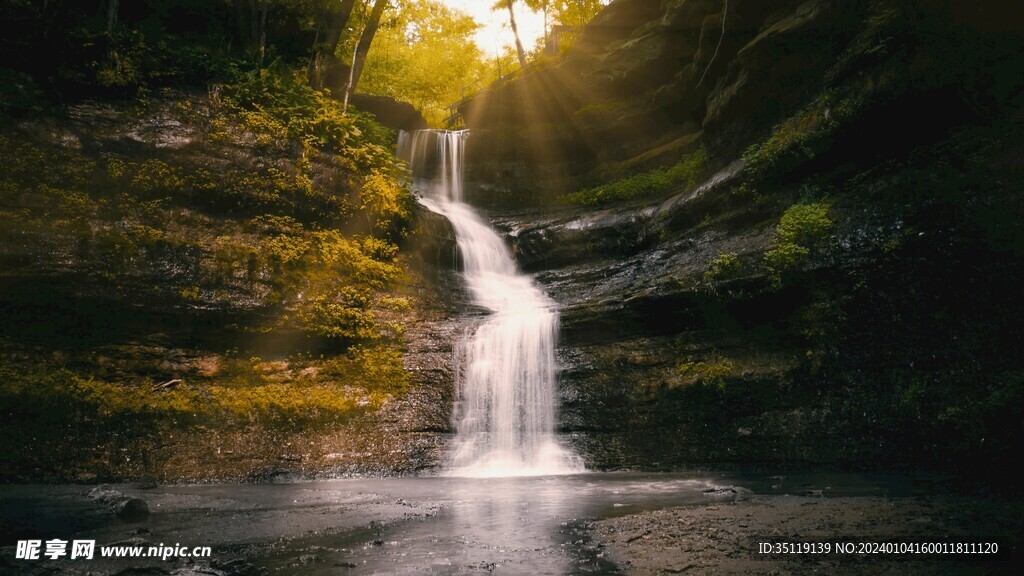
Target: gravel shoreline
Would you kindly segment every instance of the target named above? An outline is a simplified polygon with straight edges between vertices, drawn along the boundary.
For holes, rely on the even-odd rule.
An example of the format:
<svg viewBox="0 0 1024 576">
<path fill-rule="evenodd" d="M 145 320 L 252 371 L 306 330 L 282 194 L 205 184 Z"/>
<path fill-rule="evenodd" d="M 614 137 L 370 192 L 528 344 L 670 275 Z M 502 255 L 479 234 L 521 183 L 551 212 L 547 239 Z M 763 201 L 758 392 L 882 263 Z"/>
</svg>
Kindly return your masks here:
<svg viewBox="0 0 1024 576">
<path fill-rule="evenodd" d="M 696 507 L 676 507 L 597 521 L 593 524 L 595 537 L 603 541 L 606 554 L 630 576 L 673 574 L 727 575 L 746 574 L 803 575 L 807 574 L 898 575 L 1020 574 L 1020 552 L 1024 506 L 1019 502 L 948 496 L 932 496 L 897 498 L 851 497 L 756 496 L 748 499 Z M 934 555 L 836 554 L 835 543 L 858 542 L 997 542 L 1000 551 L 994 555 Z M 834 551 L 829 554 L 759 554 L 759 542 L 831 543 Z"/>
</svg>

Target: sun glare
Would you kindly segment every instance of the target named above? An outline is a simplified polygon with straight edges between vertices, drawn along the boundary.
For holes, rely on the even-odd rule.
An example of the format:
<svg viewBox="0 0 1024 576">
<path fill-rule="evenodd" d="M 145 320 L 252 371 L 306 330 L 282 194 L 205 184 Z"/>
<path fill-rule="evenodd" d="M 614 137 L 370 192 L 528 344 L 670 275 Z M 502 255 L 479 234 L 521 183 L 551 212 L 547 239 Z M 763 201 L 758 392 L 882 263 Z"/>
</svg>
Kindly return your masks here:
<svg viewBox="0 0 1024 576">
<path fill-rule="evenodd" d="M 472 16 L 481 26 L 474 37 L 475 42 L 485 54 L 492 56 L 504 53 L 505 46 L 514 47 L 514 39 L 509 23 L 507 10 L 492 11 L 493 2 L 486 0 L 440 0 L 447 6 L 458 9 Z M 518 29 L 525 50 L 532 51 L 544 34 L 543 14 L 531 12 L 524 4 L 516 3 L 514 7 Z"/>
</svg>

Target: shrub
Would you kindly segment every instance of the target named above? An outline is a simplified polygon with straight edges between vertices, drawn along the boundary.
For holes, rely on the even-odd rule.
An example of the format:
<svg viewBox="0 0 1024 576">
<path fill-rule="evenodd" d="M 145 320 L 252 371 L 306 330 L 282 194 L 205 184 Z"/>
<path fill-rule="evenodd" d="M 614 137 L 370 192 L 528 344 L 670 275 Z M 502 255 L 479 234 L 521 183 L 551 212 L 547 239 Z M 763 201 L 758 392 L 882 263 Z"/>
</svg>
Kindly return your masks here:
<svg viewBox="0 0 1024 576">
<path fill-rule="evenodd" d="M 738 257 L 735 253 L 729 252 L 724 252 L 713 258 L 703 276 L 705 282 L 709 285 L 721 280 L 726 277 L 739 271 L 743 267 Z"/>
<path fill-rule="evenodd" d="M 346 354 L 334 357 L 325 361 L 317 376 L 322 380 L 361 388 L 371 392 L 381 392 L 397 396 L 407 391 L 409 386 L 409 375 L 403 367 L 400 351 L 392 346 L 353 346 Z"/>
<path fill-rule="evenodd" d="M 369 291 L 344 286 L 338 293 L 332 295 L 322 294 L 301 302 L 295 310 L 298 319 L 304 329 L 324 337 L 354 341 L 375 339 L 380 335 L 375 316 L 369 308 L 372 295 Z"/>
<path fill-rule="evenodd" d="M 806 263 L 813 252 L 827 239 L 834 224 L 829 214 L 830 206 L 827 201 L 808 204 L 794 204 L 782 216 L 775 232 L 776 242 L 773 249 L 765 253 L 765 262 L 768 269 L 770 279 L 776 284 L 781 283 L 781 275 L 786 271 L 794 269 Z"/>
<path fill-rule="evenodd" d="M 781 243 L 790 243 L 808 247 L 812 247 L 824 240 L 828 235 L 834 223 L 829 216 L 830 205 L 826 202 L 819 202 L 810 204 L 797 204 L 792 206 L 784 213 L 776 230 L 776 236 Z"/>
<path fill-rule="evenodd" d="M 367 223 L 371 230 L 381 233 L 392 238 L 403 234 L 411 218 L 411 196 L 406 188 L 394 178 L 380 171 L 375 170 L 364 179 L 362 188 L 360 193 L 361 203 L 360 207 L 367 219 Z"/>
<path fill-rule="evenodd" d="M 226 109 L 240 119 L 244 128 L 255 136 L 258 144 L 269 145 L 273 142 L 287 137 L 302 143 L 307 149 L 317 149 L 337 155 L 354 163 L 357 168 L 368 171 L 375 169 L 397 173 L 397 162 L 390 150 L 394 139 L 394 132 L 379 125 L 369 116 L 353 110 L 345 111 L 342 103 L 332 97 L 328 90 L 316 90 L 310 87 L 302 73 L 276 63 L 249 74 L 238 74 L 234 83 L 224 87 Z"/>
</svg>

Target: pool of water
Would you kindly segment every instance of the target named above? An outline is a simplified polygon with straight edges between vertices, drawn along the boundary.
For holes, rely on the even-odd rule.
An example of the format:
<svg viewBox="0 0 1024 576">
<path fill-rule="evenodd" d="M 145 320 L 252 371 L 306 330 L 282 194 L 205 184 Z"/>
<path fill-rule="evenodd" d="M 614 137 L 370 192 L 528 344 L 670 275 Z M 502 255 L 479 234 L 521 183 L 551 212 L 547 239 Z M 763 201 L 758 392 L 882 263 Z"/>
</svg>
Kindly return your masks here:
<svg viewBox="0 0 1024 576">
<path fill-rule="evenodd" d="M 353 565 L 362 573 L 417 574 L 461 574 L 494 573 L 521 574 L 618 573 L 616 567 L 604 557 L 603 550 L 588 537 L 585 520 L 641 509 L 708 502 L 705 490 L 714 489 L 711 481 L 700 478 L 586 474 L 570 476 L 480 479 L 456 478 L 423 478 L 412 480 L 387 480 L 373 483 L 373 492 L 401 495 L 403 502 L 430 503 L 438 507 L 426 516 L 411 515 L 411 519 L 381 528 L 369 536 L 361 534 L 354 539 L 315 538 L 322 561 L 315 564 L 305 573 L 336 573 L 338 564 Z M 275 560 L 268 558 L 270 567 L 281 568 L 296 556 L 287 550 Z"/>
<path fill-rule="evenodd" d="M 597 519 L 672 506 L 699 505 L 762 494 L 786 494 L 820 496 L 901 496 L 933 491 L 926 482 L 902 476 L 843 474 L 692 473 L 688 474 L 588 473 L 548 477 L 478 478 L 441 477 L 350 479 L 285 484 L 164 486 L 150 489 L 114 486 L 127 495 L 146 499 L 152 514 L 141 523 L 125 523 L 90 504 L 83 486 L 11 486 L 0 497 L 5 539 L 91 538 L 99 545 L 135 540 L 147 545 L 211 546 L 214 561 L 239 557 L 274 574 L 544 574 L 620 574 L 599 543 L 592 540 L 586 523 Z M 96 574 L 115 573 L 127 567 L 154 564 L 137 560 L 97 561 L 89 565 L 65 561 L 61 568 L 88 568 Z M 169 570 L 190 563 L 178 560 L 156 564 Z"/>
</svg>

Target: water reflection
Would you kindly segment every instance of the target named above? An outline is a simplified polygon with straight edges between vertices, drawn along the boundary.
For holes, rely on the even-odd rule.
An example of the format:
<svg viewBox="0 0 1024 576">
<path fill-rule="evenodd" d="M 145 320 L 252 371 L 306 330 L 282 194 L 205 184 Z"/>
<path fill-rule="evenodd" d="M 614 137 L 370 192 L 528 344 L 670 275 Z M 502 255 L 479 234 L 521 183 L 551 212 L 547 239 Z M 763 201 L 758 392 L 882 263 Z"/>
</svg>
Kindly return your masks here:
<svg viewBox="0 0 1024 576">
<path fill-rule="evenodd" d="M 569 524 L 580 515 L 580 505 L 586 505 L 586 500 L 574 499 L 570 488 L 573 482 L 563 478 L 461 480 L 456 484 L 454 494 L 458 499 L 451 507 L 452 533 L 464 535 L 467 566 L 491 567 L 496 572 L 531 574 L 567 574 L 574 564 L 572 548 L 566 546 L 571 540 L 574 527 Z"/>
<path fill-rule="evenodd" d="M 602 549 L 591 541 L 586 525 L 588 519 L 667 505 L 706 502 L 704 492 L 710 485 L 708 480 L 634 475 L 583 474 L 574 476 L 528 477 L 479 479 L 463 478 L 429 478 L 377 481 L 376 490 L 400 492 L 407 501 L 444 503 L 436 515 L 427 519 L 419 518 L 384 527 L 374 541 L 348 551 L 344 564 L 352 564 L 352 574 L 430 574 L 434 575 L 505 574 L 563 575 L 572 574 L 620 574 L 615 565 L 604 557 Z"/>
</svg>

